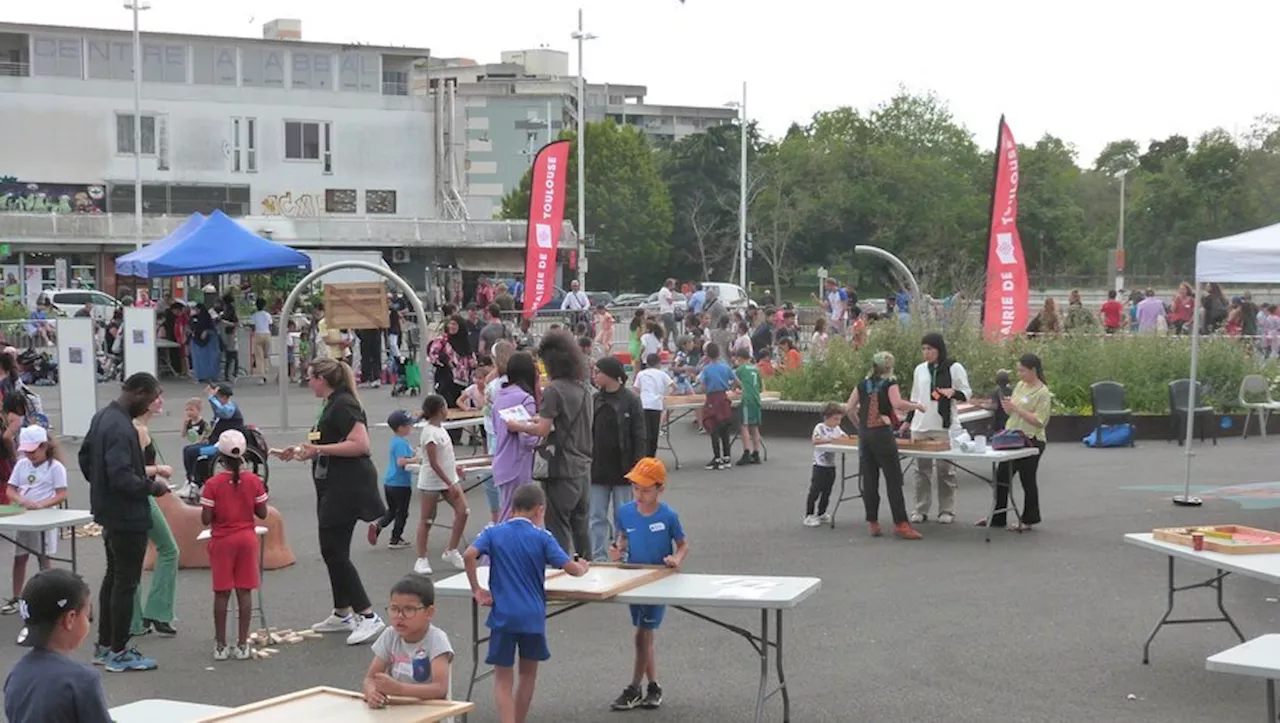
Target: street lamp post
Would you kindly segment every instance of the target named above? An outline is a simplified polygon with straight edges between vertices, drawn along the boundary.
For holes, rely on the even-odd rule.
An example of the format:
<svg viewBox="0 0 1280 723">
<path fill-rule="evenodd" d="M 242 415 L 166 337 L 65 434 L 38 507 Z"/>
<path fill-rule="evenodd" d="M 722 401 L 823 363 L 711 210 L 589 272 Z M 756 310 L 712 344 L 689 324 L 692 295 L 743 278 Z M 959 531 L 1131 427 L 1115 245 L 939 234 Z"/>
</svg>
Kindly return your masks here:
<svg viewBox="0 0 1280 723">
<path fill-rule="evenodd" d="M 596 39 L 596 35 L 584 32 L 583 21 L 583 10 L 578 8 L 578 29 L 571 34 L 571 38 L 577 41 L 578 58 L 577 77 L 577 139 L 578 143 L 577 156 L 578 252 L 578 280 L 581 287 L 585 289 L 585 275 L 587 270 L 586 251 L 585 202 L 585 85 L 583 73 L 583 54 L 585 41 Z"/>
<path fill-rule="evenodd" d="M 1120 181 L 1120 196 L 1118 233 L 1116 249 L 1115 268 L 1116 274 L 1114 288 L 1118 294 L 1124 289 L 1124 274 L 1125 253 L 1124 246 L 1125 213 L 1126 195 L 1126 176 L 1129 169 L 1121 169 L 1116 175 Z"/>
<path fill-rule="evenodd" d="M 733 107 L 739 109 L 740 140 L 740 191 L 739 214 L 739 271 L 740 285 L 745 293 L 749 294 L 747 264 L 747 168 L 748 146 L 747 109 L 747 85 L 745 80 L 742 84 L 742 96 L 741 101 L 728 102 L 725 107 Z"/>
<path fill-rule="evenodd" d="M 142 57 L 139 24 L 139 12 L 150 9 L 150 3 L 146 0 L 133 0 L 122 7 L 131 11 L 132 15 L 133 71 L 134 90 L 133 109 L 134 182 L 135 250 L 140 249 L 142 245 L 141 150 L 142 135 L 141 124 Z"/>
</svg>

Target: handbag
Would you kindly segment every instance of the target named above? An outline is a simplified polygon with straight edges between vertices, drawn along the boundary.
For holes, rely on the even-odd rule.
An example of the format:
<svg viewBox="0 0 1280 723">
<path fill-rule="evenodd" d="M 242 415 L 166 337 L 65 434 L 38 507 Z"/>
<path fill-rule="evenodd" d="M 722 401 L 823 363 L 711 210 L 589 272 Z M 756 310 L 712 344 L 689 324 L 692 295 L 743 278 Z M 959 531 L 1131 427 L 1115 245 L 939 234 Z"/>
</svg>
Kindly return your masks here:
<svg viewBox="0 0 1280 723">
<path fill-rule="evenodd" d="M 994 434 L 990 440 L 989 445 L 992 450 L 1011 450 L 1024 448 L 1030 446 L 1030 440 L 1025 433 L 1019 430 L 1014 430 L 1004 429 Z"/>
</svg>

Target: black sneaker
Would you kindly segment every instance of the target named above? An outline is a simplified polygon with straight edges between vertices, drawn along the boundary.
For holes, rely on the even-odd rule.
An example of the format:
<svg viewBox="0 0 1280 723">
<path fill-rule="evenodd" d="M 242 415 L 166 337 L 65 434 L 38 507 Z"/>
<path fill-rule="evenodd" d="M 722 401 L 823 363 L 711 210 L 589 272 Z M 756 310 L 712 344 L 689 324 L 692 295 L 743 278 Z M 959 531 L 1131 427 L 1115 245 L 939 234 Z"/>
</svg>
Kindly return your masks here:
<svg viewBox="0 0 1280 723">
<path fill-rule="evenodd" d="M 663 694 L 661 686 L 655 682 L 649 682 L 647 688 L 646 694 L 640 702 L 640 707 L 647 709 L 656 709 L 660 707 L 663 701 Z"/>
<path fill-rule="evenodd" d="M 750 460 L 752 464 L 761 464 L 761 459 L 759 451 L 753 451 L 751 454 L 751 460 Z"/>
<path fill-rule="evenodd" d="M 751 464 L 752 462 L 751 454 L 744 451 L 742 455 L 739 459 L 736 464 L 738 466 L 743 466 Z"/>
<path fill-rule="evenodd" d="M 714 459 L 704 466 L 704 469 L 709 470 L 719 470 L 724 468 L 721 465 L 721 460 L 718 458 L 712 458 Z"/>
<path fill-rule="evenodd" d="M 628 685 L 623 691 L 621 695 L 611 704 L 611 710 L 618 711 L 631 710 L 641 706 L 643 700 L 640 689 L 637 685 Z"/>
<path fill-rule="evenodd" d="M 170 623 L 144 618 L 143 625 L 152 630 L 158 635 L 162 637 L 174 637 L 179 633 Z"/>
<path fill-rule="evenodd" d="M 733 468 L 732 461 L 730 457 L 724 457 L 720 459 L 718 470 L 728 470 Z"/>
</svg>

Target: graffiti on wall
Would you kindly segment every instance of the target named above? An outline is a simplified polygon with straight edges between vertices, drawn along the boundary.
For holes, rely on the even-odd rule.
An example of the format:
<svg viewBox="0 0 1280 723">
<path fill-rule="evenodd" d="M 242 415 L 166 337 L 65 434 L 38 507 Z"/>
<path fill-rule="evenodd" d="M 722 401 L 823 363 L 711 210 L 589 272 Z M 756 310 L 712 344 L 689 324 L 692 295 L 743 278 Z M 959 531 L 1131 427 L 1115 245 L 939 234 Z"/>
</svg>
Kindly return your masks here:
<svg viewBox="0 0 1280 723">
<path fill-rule="evenodd" d="M 292 191 L 286 193 L 267 195 L 261 202 L 262 214 L 266 216 L 281 216 L 295 218 L 317 216 L 324 207 L 324 198 L 319 194 L 301 194 L 295 195 Z"/>
<path fill-rule="evenodd" d="M 105 186 L 99 185 L 48 183 L 22 183 L 11 177 L 0 177 L 0 212 L 23 213 L 84 214 L 99 214 L 105 211 Z"/>
</svg>

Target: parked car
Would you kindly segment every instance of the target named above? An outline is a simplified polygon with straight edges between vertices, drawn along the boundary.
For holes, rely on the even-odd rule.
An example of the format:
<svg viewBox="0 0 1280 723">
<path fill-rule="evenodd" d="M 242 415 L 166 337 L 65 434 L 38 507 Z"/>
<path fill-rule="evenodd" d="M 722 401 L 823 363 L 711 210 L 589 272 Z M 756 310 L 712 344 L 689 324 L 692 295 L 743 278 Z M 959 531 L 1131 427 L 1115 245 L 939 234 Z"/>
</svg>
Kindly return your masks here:
<svg viewBox="0 0 1280 723">
<path fill-rule="evenodd" d="M 610 306 L 617 308 L 632 308 L 641 306 L 648 298 L 645 294 L 637 293 L 624 293 L 614 297 Z"/>
<path fill-rule="evenodd" d="M 122 305 L 118 300 L 103 292 L 89 289 L 56 289 L 42 292 L 43 294 L 60 313 L 68 317 L 74 317 L 77 312 L 81 310 L 86 303 L 93 303 L 93 318 L 106 322 L 112 318 L 116 309 Z"/>
<path fill-rule="evenodd" d="M 727 308 L 734 309 L 757 307 L 756 303 L 750 300 L 744 289 L 740 285 L 722 282 L 703 282 L 702 286 L 704 290 L 716 289 L 720 298 Z"/>
<path fill-rule="evenodd" d="M 672 301 L 677 319 L 683 318 L 687 310 L 687 298 L 679 292 L 672 292 Z M 648 313 L 657 314 L 659 309 L 658 298 L 657 292 L 652 292 L 639 307 L 643 309 Z"/>
</svg>

